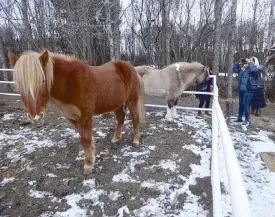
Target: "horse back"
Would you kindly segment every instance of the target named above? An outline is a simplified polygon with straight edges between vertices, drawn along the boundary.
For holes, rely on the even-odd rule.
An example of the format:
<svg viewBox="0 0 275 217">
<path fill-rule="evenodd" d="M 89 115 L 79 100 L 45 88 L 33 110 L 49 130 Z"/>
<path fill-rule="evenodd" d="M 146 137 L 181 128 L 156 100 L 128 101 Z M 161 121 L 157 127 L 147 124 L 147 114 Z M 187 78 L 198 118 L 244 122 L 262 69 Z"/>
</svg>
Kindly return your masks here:
<svg viewBox="0 0 275 217">
<path fill-rule="evenodd" d="M 106 107 L 106 101 L 111 105 L 109 110 L 114 110 L 115 107 L 118 108 L 130 98 L 133 97 L 138 97 L 139 84 L 138 75 L 132 65 L 125 61 L 112 61 L 92 69 L 94 69 L 94 74 L 96 82 L 95 81 L 96 86 L 97 96 L 95 102 L 95 113 L 101 113 L 102 107 Z"/>
<path fill-rule="evenodd" d="M 61 59 L 56 58 L 54 61 L 54 84 L 51 93 L 52 100 L 61 107 L 75 107 L 80 110 L 79 114 L 81 113 L 99 114 L 112 111 L 118 109 L 126 101 L 136 84 L 138 80 L 137 74 L 132 66 L 127 61 L 112 61 L 99 66 L 91 66 L 81 61 L 73 61 L 69 62 Z"/>
</svg>

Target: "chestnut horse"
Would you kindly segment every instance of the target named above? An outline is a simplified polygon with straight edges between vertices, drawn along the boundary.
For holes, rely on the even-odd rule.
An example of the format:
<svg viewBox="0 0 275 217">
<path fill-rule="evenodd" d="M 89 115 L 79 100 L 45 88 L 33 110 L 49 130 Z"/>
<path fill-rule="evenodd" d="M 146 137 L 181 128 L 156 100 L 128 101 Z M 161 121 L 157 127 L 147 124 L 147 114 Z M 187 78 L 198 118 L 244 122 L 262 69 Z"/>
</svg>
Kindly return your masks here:
<svg viewBox="0 0 275 217">
<path fill-rule="evenodd" d="M 134 137 L 133 144 L 138 145 L 140 140 L 139 121 L 143 122 L 145 120 L 144 97 L 144 87 L 141 79 L 132 65 L 125 61 L 112 61 L 99 66 L 91 66 L 85 62 L 81 61 L 69 56 L 52 53 L 46 50 L 41 54 L 36 52 L 30 51 L 23 53 L 19 58 L 9 50 L 8 55 L 11 65 L 14 69 L 14 80 L 20 92 L 22 100 L 27 110 L 27 116 L 33 122 L 38 122 L 42 121 L 45 115 L 46 104 L 50 100 L 61 110 L 63 114 L 74 126 L 80 135 L 81 141 L 85 154 L 84 169 L 84 173 L 89 173 L 94 166 L 95 160 L 95 148 L 92 141 L 92 116 L 114 111 L 116 117 L 117 125 L 116 130 L 112 138 L 112 143 L 118 142 L 121 137 L 125 114 L 124 107 L 125 103 L 129 108 L 134 130 Z"/>
</svg>

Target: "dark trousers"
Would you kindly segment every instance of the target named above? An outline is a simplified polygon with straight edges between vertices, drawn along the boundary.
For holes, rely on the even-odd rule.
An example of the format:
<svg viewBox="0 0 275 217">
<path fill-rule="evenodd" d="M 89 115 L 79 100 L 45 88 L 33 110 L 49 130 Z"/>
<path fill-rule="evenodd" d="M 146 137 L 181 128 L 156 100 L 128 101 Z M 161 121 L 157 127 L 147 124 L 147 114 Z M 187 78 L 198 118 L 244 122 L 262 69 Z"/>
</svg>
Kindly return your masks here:
<svg viewBox="0 0 275 217">
<path fill-rule="evenodd" d="M 245 112 L 245 120 L 248 121 L 250 120 L 250 102 L 253 94 L 251 92 L 245 91 L 240 91 L 239 94 L 239 109 L 238 120 L 242 120 L 242 117 Z"/>
<path fill-rule="evenodd" d="M 210 104 L 210 100 L 211 96 L 209 95 L 201 95 L 197 98 L 199 98 L 199 108 L 202 108 L 205 102 L 205 108 L 209 108 Z"/>
</svg>

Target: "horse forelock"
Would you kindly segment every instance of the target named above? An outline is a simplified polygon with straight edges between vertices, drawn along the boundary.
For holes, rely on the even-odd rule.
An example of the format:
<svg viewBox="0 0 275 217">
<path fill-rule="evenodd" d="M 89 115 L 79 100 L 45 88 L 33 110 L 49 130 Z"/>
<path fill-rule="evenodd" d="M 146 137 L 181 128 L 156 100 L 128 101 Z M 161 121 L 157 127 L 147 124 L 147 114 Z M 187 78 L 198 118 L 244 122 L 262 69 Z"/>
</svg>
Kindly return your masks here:
<svg viewBox="0 0 275 217">
<path fill-rule="evenodd" d="M 50 56 L 48 61 L 44 67 L 41 64 L 40 58 L 40 54 L 36 52 L 29 51 L 22 54 L 16 63 L 14 69 L 14 80 L 16 84 L 17 89 L 19 89 L 20 93 L 26 95 L 30 93 L 33 99 L 36 99 L 37 95 L 42 91 L 43 83 L 47 82 L 46 83 L 47 91 L 50 92 L 53 82 L 53 64 L 51 56 Z"/>
</svg>

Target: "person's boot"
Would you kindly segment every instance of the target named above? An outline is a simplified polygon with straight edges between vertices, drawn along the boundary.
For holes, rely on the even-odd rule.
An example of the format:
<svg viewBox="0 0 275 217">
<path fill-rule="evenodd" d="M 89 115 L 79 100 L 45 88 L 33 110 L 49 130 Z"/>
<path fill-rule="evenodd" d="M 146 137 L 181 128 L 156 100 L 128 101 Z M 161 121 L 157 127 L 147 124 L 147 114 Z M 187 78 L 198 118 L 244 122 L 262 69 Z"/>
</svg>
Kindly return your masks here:
<svg viewBox="0 0 275 217">
<path fill-rule="evenodd" d="M 256 109 L 255 116 L 257 117 L 261 117 L 261 110 L 260 109 Z"/>
<path fill-rule="evenodd" d="M 250 114 L 255 116 L 255 110 L 256 109 L 252 108 L 251 107 Z"/>
<path fill-rule="evenodd" d="M 203 117 L 202 111 L 200 110 L 199 109 L 197 116 L 199 117 Z"/>
<path fill-rule="evenodd" d="M 210 115 L 209 111 L 205 111 L 205 115 L 211 116 Z"/>
</svg>

